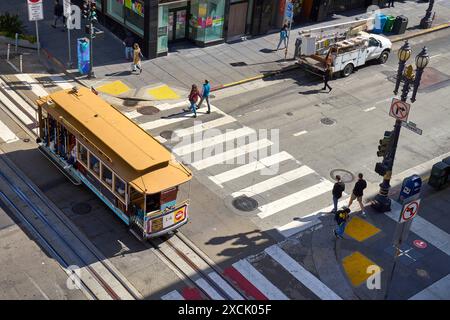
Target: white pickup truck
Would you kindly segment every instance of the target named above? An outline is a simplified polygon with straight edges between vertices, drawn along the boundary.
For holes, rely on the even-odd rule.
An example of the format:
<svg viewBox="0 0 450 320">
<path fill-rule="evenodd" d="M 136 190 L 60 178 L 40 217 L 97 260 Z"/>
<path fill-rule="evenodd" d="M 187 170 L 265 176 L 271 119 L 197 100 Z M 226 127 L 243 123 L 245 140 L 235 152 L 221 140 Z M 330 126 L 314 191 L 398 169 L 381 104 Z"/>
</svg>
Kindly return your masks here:
<svg viewBox="0 0 450 320">
<path fill-rule="evenodd" d="M 365 32 L 361 32 L 355 37 L 334 43 L 330 46 L 326 54 L 322 55 L 318 54 L 300 55 L 298 63 L 306 68 L 310 72 L 321 75 L 325 70 L 328 63 L 331 67 L 333 73 L 339 73 L 344 77 L 349 76 L 353 71 L 357 67 L 364 65 L 369 61 L 376 60 L 380 63 L 385 63 L 389 56 L 392 46 L 391 41 L 387 38 L 379 35 L 371 34 Z M 308 41 L 307 37 L 305 40 Z"/>
</svg>

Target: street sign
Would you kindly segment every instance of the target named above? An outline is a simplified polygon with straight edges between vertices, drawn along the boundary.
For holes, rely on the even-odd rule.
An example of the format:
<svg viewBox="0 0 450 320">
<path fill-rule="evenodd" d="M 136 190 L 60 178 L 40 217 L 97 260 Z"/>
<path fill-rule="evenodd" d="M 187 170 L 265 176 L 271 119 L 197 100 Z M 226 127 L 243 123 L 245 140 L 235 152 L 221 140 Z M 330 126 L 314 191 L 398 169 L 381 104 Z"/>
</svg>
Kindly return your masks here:
<svg viewBox="0 0 450 320">
<path fill-rule="evenodd" d="M 43 12 L 43 0 L 27 0 L 28 8 L 29 21 L 35 21 L 42 20 L 44 19 Z"/>
<path fill-rule="evenodd" d="M 393 98 L 390 109 L 389 115 L 401 121 L 407 121 L 408 116 L 410 108 L 410 104 L 395 98 Z"/>
<path fill-rule="evenodd" d="M 293 2 L 292 4 L 289 0 L 289 2 L 287 2 L 285 12 L 285 19 L 289 20 L 290 21 L 292 19 L 293 15 Z"/>
<path fill-rule="evenodd" d="M 63 9 L 64 15 L 67 19 L 71 14 L 71 0 L 63 0 Z"/>
<path fill-rule="evenodd" d="M 411 122 L 408 122 L 402 121 L 401 125 L 406 128 L 420 135 L 422 135 L 422 129 L 417 128 L 415 123 Z"/>
<path fill-rule="evenodd" d="M 416 199 L 418 200 L 414 200 L 404 205 L 401 213 L 400 220 L 399 222 L 402 223 L 413 219 L 417 214 L 419 209 L 420 199 Z"/>
<path fill-rule="evenodd" d="M 427 243 L 425 241 L 419 240 L 414 240 L 413 242 L 414 246 L 415 246 L 420 249 L 425 249 L 427 247 Z"/>
</svg>

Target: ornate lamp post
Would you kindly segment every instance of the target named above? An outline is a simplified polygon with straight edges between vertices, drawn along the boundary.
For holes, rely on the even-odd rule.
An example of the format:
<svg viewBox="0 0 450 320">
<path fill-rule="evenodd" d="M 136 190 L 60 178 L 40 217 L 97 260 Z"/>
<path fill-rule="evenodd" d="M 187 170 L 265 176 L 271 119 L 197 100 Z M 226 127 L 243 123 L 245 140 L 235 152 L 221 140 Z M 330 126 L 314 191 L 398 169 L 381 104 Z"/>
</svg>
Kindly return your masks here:
<svg viewBox="0 0 450 320">
<path fill-rule="evenodd" d="M 394 94 L 398 94 L 398 90 L 403 80 L 403 84 L 401 96 L 401 101 L 406 102 L 412 84 L 413 90 L 411 101 L 414 104 L 417 91 L 420 85 L 421 78 L 425 67 L 428 65 L 430 59 L 425 46 L 416 58 L 416 71 L 415 73 L 411 64 L 405 68 L 406 63 L 411 55 L 411 48 L 407 40 L 404 45 L 398 51 L 399 64 Z M 392 140 L 381 164 L 384 172 L 383 181 L 379 186 L 380 186 L 379 194 L 374 198 L 373 208 L 380 212 L 390 211 L 391 201 L 388 196 L 389 188 L 390 190 L 390 181 L 396 152 L 402 123 L 402 120 L 396 120 L 392 136 Z"/>
<path fill-rule="evenodd" d="M 434 4 L 434 0 L 430 0 L 429 3 L 429 7 L 427 8 L 425 16 L 421 19 L 420 26 L 421 28 L 426 29 L 431 27 L 433 19 L 432 19 L 431 15 L 433 8 Z"/>
</svg>

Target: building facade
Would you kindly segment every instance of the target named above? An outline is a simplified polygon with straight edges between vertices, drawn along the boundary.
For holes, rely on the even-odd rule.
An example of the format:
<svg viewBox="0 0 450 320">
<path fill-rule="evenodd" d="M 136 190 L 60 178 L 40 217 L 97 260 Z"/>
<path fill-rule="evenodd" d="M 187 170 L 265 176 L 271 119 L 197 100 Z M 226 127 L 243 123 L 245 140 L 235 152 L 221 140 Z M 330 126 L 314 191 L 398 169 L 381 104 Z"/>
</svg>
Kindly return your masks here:
<svg viewBox="0 0 450 320">
<path fill-rule="evenodd" d="M 123 40 L 128 32 L 132 34 L 140 45 L 145 56 L 151 58 L 167 55 L 171 46 L 181 41 L 189 41 L 198 46 L 203 47 L 229 41 L 239 40 L 243 37 L 262 35 L 279 30 L 284 22 L 285 0 L 134 0 L 96 0 L 99 22 L 105 26 Z M 293 26 L 304 23 L 324 20 L 331 13 L 358 8 L 362 8 L 384 0 L 288 0 L 294 3 L 293 18 Z M 83 0 L 71 0 L 75 4 L 82 5 Z"/>
</svg>

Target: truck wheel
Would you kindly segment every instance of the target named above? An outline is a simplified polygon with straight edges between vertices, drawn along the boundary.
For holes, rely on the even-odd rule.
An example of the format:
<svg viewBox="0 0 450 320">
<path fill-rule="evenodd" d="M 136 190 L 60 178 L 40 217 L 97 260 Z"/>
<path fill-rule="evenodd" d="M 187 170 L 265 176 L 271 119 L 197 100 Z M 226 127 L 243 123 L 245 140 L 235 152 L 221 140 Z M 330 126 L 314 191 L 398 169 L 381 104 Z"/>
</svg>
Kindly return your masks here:
<svg viewBox="0 0 450 320">
<path fill-rule="evenodd" d="M 342 71 L 341 74 L 343 77 L 347 77 L 352 73 L 354 68 L 353 64 L 349 63 L 351 64 L 347 64 Z"/>
<path fill-rule="evenodd" d="M 387 51 L 383 51 L 378 59 L 378 62 L 381 64 L 387 63 L 385 62 L 387 61 L 389 56 L 389 52 Z"/>
</svg>

